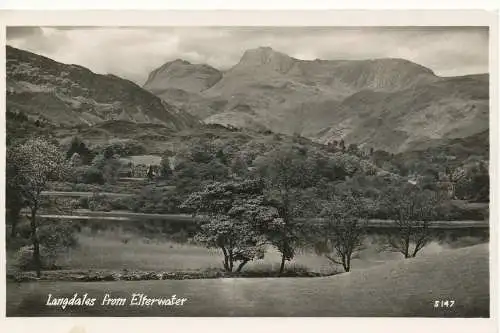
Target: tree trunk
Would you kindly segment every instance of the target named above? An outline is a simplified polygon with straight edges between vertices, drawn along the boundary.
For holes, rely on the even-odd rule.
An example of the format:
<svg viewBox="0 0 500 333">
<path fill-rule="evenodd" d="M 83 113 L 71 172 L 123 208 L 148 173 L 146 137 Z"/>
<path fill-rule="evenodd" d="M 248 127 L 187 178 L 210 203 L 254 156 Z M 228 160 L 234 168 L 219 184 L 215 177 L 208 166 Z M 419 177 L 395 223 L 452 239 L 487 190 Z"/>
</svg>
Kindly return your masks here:
<svg viewBox="0 0 500 333">
<path fill-rule="evenodd" d="M 409 252 L 410 240 L 410 231 L 407 231 L 407 235 L 405 236 L 404 243 L 404 251 L 403 253 L 405 258 L 410 258 Z"/>
<path fill-rule="evenodd" d="M 13 213 L 10 219 L 11 223 L 11 237 L 12 239 L 16 237 L 17 233 L 18 216 L 14 216 L 14 214 Z"/>
<path fill-rule="evenodd" d="M 41 274 L 41 264 L 40 251 L 40 247 L 37 230 L 38 228 L 36 220 L 36 215 L 37 209 L 36 207 L 31 209 L 31 222 L 32 240 L 34 249 L 33 254 L 33 262 L 35 266 L 37 277 L 38 278 L 40 278 Z"/>
<path fill-rule="evenodd" d="M 245 260 L 241 262 L 237 268 L 236 272 L 241 272 L 241 271 L 245 264 L 246 264 L 250 261 L 249 260 Z"/>
<path fill-rule="evenodd" d="M 284 271 L 285 265 L 285 261 L 286 259 L 284 254 L 282 254 L 281 262 L 280 266 L 279 275 L 281 275 Z"/>
<path fill-rule="evenodd" d="M 229 271 L 231 272 L 233 271 L 234 261 L 232 250 L 230 250 L 229 253 Z"/>
<path fill-rule="evenodd" d="M 344 272 L 349 272 L 350 270 L 350 259 L 347 255 L 346 258 L 342 260 L 344 270 L 346 271 Z"/>
<path fill-rule="evenodd" d="M 223 247 L 220 248 L 223 250 L 224 258 L 223 264 L 224 268 L 225 271 L 228 272 L 230 271 L 229 264 L 229 256 L 225 248 Z"/>
</svg>

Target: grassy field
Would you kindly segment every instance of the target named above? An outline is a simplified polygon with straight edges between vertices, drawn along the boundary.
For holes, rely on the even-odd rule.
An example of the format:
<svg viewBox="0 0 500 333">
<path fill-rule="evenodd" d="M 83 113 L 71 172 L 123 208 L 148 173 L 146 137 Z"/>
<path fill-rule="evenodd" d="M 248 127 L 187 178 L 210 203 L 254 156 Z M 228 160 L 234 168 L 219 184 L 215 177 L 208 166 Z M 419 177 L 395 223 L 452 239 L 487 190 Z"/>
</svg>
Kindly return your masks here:
<svg viewBox="0 0 500 333">
<path fill-rule="evenodd" d="M 412 259 L 395 261 L 374 267 L 325 278 L 233 279 L 164 281 L 67 283 L 39 282 L 7 285 L 7 316 L 318 316 L 397 317 L 401 316 L 430 317 L 489 317 L 489 273 L 488 246 L 483 244 L 455 250 L 446 250 Z M 159 306 L 141 307 L 128 305 L 132 293 L 143 293 L 151 297 L 170 297 L 174 294 L 188 300 L 184 306 Z M 97 299 L 95 306 L 71 306 L 64 309 L 45 305 L 49 292 L 55 297 L 71 297 L 75 292 L 81 294 L 86 293 Z M 100 305 L 105 293 L 113 297 L 127 298 L 127 305 L 115 307 Z M 453 308 L 434 308 L 434 301 L 454 300 Z"/>
<path fill-rule="evenodd" d="M 90 227 L 83 227 L 81 232 L 77 235 L 78 241 L 77 247 L 60 256 L 57 263 L 64 269 L 75 270 L 109 270 L 120 271 L 125 269 L 130 270 L 155 271 L 195 271 L 221 268 L 223 255 L 220 251 L 190 244 L 182 244 L 159 238 L 154 239 L 138 236 L 136 232 L 124 230 L 120 225 L 110 229 L 91 232 Z M 352 260 L 352 270 L 363 269 L 383 264 L 392 261 L 402 260 L 402 255 L 398 253 L 377 251 L 378 245 L 371 243 L 372 238 L 367 238 L 366 243 L 366 249 L 361 252 L 358 258 Z M 333 266 L 325 257 L 317 255 L 310 251 L 300 250 L 295 258 L 286 264 L 289 269 L 299 268 L 318 273 L 329 273 L 333 271 L 342 271 L 341 266 Z M 263 260 L 256 260 L 247 264 L 244 270 L 263 271 L 279 271 L 280 255 L 274 248 L 269 248 Z M 441 244 L 434 242 L 427 245 L 422 251 L 423 255 L 442 252 L 448 248 L 455 248 L 473 245 L 483 242 L 479 239 L 474 237 L 463 237 L 453 243 Z M 8 265 L 12 270 L 14 266 L 14 253 L 8 253 Z"/>
<path fill-rule="evenodd" d="M 100 231 L 96 236 L 86 232 L 79 234 L 79 247 L 71 250 L 60 259 L 59 264 L 68 269 L 99 269 L 116 270 L 129 269 L 161 271 L 181 271 L 200 270 L 221 268 L 223 257 L 219 251 L 189 244 L 181 244 L 168 241 L 142 238 L 119 229 L 113 230 Z M 325 258 L 308 253 L 302 253 L 288 265 L 304 267 L 312 271 L 323 272 L 329 272 L 334 269 Z M 264 260 L 259 260 L 248 264 L 246 269 L 259 270 L 278 270 L 280 260 L 279 253 L 270 249 Z"/>
<path fill-rule="evenodd" d="M 119 227 L 112 230 L 100 230 L 94 235 L 85 227 L 78 236 L 79 246 L 61 257 L 59 264 L 68 269 L 101 269 L 116 270 L 129 269 L 161 271 L 178 271 L 201 270 L 221 268 L 223 255 L 220 251 L 190 244 L 181 244 L 160 239 L 141 238 L 132 232 L 128 232 Z M 359 258 L 354 259 L 352 265 L 354 270 L 363 269 L 396 260 L 402 260 L 402 255 L 398 253 L 386 252 L 377 252 L 377 246 L 371 243 L 369 238 L 366 243 L 367 248 L 360 253 Z M 325 257 L 316 255 L 310 251 L 299 250 L 298 254 L 291 262 L 287 262 L 287 267 L 299 267 L 315 272 L 327 273 L 333 270 L 341 270 L 340 266 L 333 266 Z M 280 253 L 272 248 L 268 248 L 265 258 L 251 262 L 246 266 L 246 270 L 267 270 L 278 271 L 280 261 Z M 443 245 L 435 242 L 428 244 L 421 252 L 425 254 L 439 253 L 449 247 L 460 247 L 460 243 Z M 479 239 L 463 239 L 459 241 L 465 245 L 477 244 Z"/>
</svg>

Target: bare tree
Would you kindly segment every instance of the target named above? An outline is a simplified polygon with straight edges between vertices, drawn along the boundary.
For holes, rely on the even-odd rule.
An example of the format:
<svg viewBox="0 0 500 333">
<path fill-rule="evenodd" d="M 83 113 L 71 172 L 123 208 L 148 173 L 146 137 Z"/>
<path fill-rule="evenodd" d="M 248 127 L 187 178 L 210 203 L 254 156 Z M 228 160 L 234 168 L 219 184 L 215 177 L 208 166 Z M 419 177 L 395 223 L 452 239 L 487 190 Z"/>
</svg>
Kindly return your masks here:
<svg viewBox="0 0 500 333">
<path fill-rule="evenodd" d="M 387 245 L 389 249 L 403 254 L 405 258 L 411 258 L 416 256 L 418 252 L 428 244 L 431 238 L 429 227 L 436 215 L 438 203 L 438 196 L 436 192 L 422 189 L 418 185 L 404 184 L 398 187 L 390 189 L 384 196 L 384 203 L 388 216 L 395 224 L 395 230 L 387 235 Z"/>
<path fill-rule="evenodd" d="M 367 221 L 366 209 L 360 197 L 355 194 L 349 192 L 339 196 L 335 196 L 333 200 L 325 204 L 322 214 L 326 219 L 323 229 L 325 240 L 323 250 L 325 257 L 333 263 L 342 265 L 346 273 L 350 271 L 352 259 L 359 254 L 359 251 L 363 249 L 363 243 L 365 236 L 365 232 Z"/>
</svg>

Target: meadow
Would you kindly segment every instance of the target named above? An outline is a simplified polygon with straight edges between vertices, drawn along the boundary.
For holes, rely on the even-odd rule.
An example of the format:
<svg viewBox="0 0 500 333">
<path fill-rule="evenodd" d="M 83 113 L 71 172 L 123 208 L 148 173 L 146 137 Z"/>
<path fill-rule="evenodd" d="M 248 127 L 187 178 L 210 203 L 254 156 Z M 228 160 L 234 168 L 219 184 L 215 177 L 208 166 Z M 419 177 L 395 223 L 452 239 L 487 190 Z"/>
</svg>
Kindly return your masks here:
<svg viewBox="0 0 500 333">
<path fill-rule="evenodd" d="M 118 271 L 126 270 L 149 271 L 163 271 L 168 272 L 218 270 L 222 269 L 222 254 L 220 250 L 212 249 L 186 242 L 179 242 L 156 235 L 145 236 L 116 222 L 103 229 L 93 230 L 88 226 L 83 226 L 77 235 L 78 245 L 74 248 L 70 248 L 59 256 L 57 263 L 63 270 L 95 270 Z M 365 247 L 353 261 L 352 270 L 359 270 L 383 264 L 389 262 L 403 260 L 401 253 L 379 251 L 376 241 L 376 235 L 371 234 L 365 240 Z M 326 257 L 318 255 L 311 249 L 299 249 L 294 259 L 286 263 L 287 269 L 292 270 L 301 269 L 307 271 L 327 274 L 342 271 L 342 267 L 332 264 Z M 457 238 L 447 237 L 440 241 L 436 240 L 427 245 L 422 251 L 422 255 L 438 253 L 448 249 L 466 247 L 488 241 L 480 237 L 463 235 Z M 244 271 L 263 271 L 268 272 L 279 271 L 280 253 L 272 247 L 268 247 L 264 259 L 254 260 L 245 267 Z M 15 253 L 8 253 L 8 261 L 13 267 Z"/>
<path fill-rule="evenodd" d="M 404 260 L 396 260 L 374 267 L 362 269 L 329 277 L 295 279 L 291 278 L 271 278 L 257 279 L 235 278 L 202 280 L 115 282 L 99 282 L 87 283 L 59 282 L 9 283 L 7 290 L 7 316 L 243 316 L 277 316 L 408 317 L 489 317 L 489 271 L 488 244 L 482 244 L 465 248 L 428 253 L 416 258 Z M 132 292 L 145 294 L 151 297 L 169 297 L 174 294 L 189 300 L 183 307 L 102 306 L 100 302 L 106 292 L 113 297 L 130 298 Z M 49 293 L 58 297 L 70 297 L 76 292 L 80 294 L 87 293 L 98 300 L 94 306 L 72 306 L 63 310 L 59 307 L 50 307 L 45 305 Z M 435 301 L 453 301 L 453 307 L 435 307 Z"/>
</svg>

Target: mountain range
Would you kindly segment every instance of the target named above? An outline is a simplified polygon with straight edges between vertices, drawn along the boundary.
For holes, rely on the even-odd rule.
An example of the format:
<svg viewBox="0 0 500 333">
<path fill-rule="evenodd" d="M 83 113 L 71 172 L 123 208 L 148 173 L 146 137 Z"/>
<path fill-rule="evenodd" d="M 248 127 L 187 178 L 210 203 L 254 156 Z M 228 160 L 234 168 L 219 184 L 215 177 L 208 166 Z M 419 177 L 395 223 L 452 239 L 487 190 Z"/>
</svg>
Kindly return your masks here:
<svg viewBox="0 0 500 333">
<path fill-rule="evenodd" d="M 20 111 L 62 126 L 86 125 L 91 126 L 112 121 L 158 124 L 175 131 L 196 127 L 203 123 L 305 136 L 322 144 L 342 139 L 348 144 L 354 143 L 361 147 L 397 153 L 427 147 L 458 138 L 465 138 L 486 131 L 489 126 L 489 74 L 483 74 L 454 77 L 439 77 L 428 68 L 404 59 L 336 60 L 300 60 L 267 47 L 246 50 L 236 65 L 225 71 L 203 64 L 195 64 L 179 59 L 164 64 L 150 73 L 143 87 L 114 75 L 97 74 L 81 66 L 64 64 L 36 54 L 7 46 L 6 50 L 7 98 L 7 110 L 16 112 Z"/>
<path fill-rule="evenodd" d="M 6 51 L 6 68 L 7 110 L 13 112 L 22 112 L 31 117 L 44 120 L 54 124 L 67 126 L 78 125 L 93 125 L 113 120 L 118 120 L 139 123 L 151 123 L 163 125 L 173 130 L 178 130 L 194 126 L 199 123 L 198 119 L 170 104 L 132 82 L 113 75 L 103 75 L 94 73 L 88 69 L 81 66 L 63 64 L 42 56 L 33 53 L 7 46 Z"/>
<path fill-rule="evenodd" d="M 439 77 L 428 68 L 403 59 L 343 60 L 299 60 L 265 46 L 245 51 L 238 64 L 223 72 L 205 64 L 195 64 L 179 59 L 165 64 L 152 72 L 143 87 L 165 100 L 209 123 L 268 130 L 289 134 L 299 134 L 323 143 L 342 139 L 346 142 L 396 152 L 423 147 L 440 139 L 462 138 L 489 129 L 489 74 L 454 77 Z"/>
</svg>

